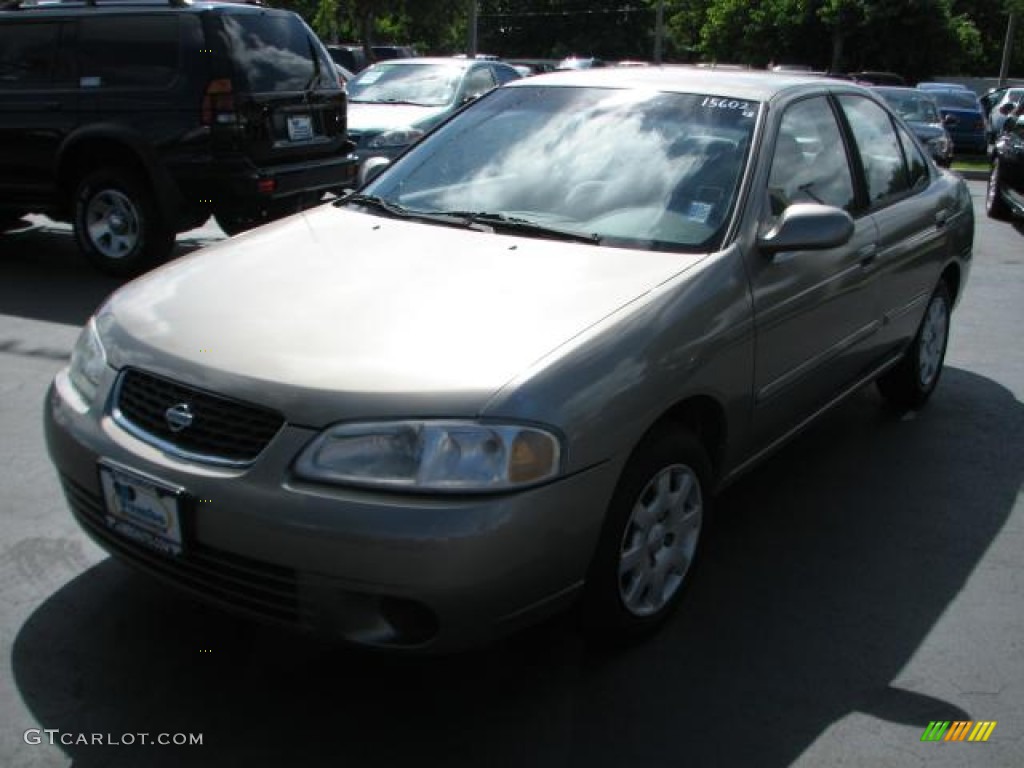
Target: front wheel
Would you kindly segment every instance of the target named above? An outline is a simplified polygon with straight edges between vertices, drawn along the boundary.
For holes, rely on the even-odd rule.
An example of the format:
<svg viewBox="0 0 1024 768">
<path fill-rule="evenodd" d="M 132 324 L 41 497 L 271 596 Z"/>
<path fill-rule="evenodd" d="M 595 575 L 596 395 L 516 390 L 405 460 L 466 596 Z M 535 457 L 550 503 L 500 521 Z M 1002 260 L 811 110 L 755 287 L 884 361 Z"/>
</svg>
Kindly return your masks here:
<svg viewBox="0 0 1024 768">
<path fill-rule="evenodd" d="M 987 186 L 985 204 L 986 212 L 989 217 L 998 220 L 1005 220 L 1009 218 L 1010 212 L 1005 200 L 1002 198 L 1000 189 L 1002 172 L 999 160 L 996 157 L 993 161 Z"/>
<path fill-rule="evenodd" d="M 167 225 L 148 185 L 133 172 L 119 167 L 105 167 L 87 174 L 78 182 L 73 205 L 73 229 L 80 250 L 102 271 L 117 276 L 131 276 L 142 272 L 166 258 L 174 244 L 174 232 Z"/>
<path fill-rule="evenodd" d="M 679 602 L 689 581 L 709 516 L 711 464 L 703 447 L 689 431 L 665 428 L 647 437 L 627 464 L 612 499 L 589 573 L 581 607 L 585 632 L 595 641 L 616 643 L 640 637 L 659 627 Z"/>
<path fill-rule="evenodd" d="M 948 339 L 951 311 L 951 297 L 945 283 L 941 282 L 930 299 L 917 334 L 900 362 L 878 379 L 877 384 L 882 395 L 894 405 L 904 408 L 916 409 L 922 407 L 929 398 L 937 385 L 942 371 Z"/>
</svg>

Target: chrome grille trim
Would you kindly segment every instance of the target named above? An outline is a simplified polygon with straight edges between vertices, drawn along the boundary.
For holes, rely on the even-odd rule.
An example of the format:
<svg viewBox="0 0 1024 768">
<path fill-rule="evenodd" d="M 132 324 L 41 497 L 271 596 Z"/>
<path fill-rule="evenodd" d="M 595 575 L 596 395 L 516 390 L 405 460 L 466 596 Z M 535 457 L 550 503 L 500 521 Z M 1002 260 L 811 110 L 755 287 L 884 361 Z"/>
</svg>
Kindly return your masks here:
<svg viewBox="0 0 1024 768">
<path fill-rule="evenodd" d="M 243 468 L 251 465 L 284 425 L 284 417 L 272 410 L 227 397 L 133 368 L 127 368 L 121 372 L 115 384 L 111 410 L 112 419 L 128 433 L 168 454 L 191 461 L 231 468 Z M 174 433 L 162 424 L 164 410 L 182 402 L 199 402 L 203 404 L 197 414 L 198 432 L 194 426 L 185 431 Z"/>
</svg>

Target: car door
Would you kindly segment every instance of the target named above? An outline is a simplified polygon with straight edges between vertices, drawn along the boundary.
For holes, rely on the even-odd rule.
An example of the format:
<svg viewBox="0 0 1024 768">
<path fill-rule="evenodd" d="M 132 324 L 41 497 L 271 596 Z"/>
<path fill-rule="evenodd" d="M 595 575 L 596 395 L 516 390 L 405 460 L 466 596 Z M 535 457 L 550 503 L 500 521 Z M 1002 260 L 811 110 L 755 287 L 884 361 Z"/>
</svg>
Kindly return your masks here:
<svg viewBox="0 0 1024 768">
<path fill-rule="evenodd" d="M 949 251 L 949 230 L 958 207 L 954 184 L 942 183 L 942 177 L 930 168 L 920 149 L 904 127 L 877 103 L 861 95 L 841 94 L 838 101 L 849 126 L 864 174 L 869 211 L 878 231 L 878 250 L 875 263 L 882 324 L 873 342 L 875 357 L 897 354 L 915 332 L 928 299 L 934 289 L 946 255 Z"/>
<path fill-rule="evenodd" d="M 18 19 L 5 21 L 0 27 L 0 207 L 21 212 L 49 210 L 56 192 L 56 160 L 58 148 L 76 123 L 77 90 L 74 86 L 67 46 L 61 44 L 62 34 L 65 38 L 73 31 L 59 19 Z"/>
<path fill-rule="evenodd" d="M 861 378 L 870 366 L 865 350 L 879 323 L 871 263 L 878 243 L 874 220 L 860 211 L 853 171 L 838 118 L 830 99 L 824 94 L 791 103 L 782 113 L 774 141 L 767 188 L 758 193 L 765 199 L 759 230 L 769 232 L 787 207 L 797 203 L 820 203 L 842 208 L 854 215 L 854 233 L 843 246 L 822 250 L 785 252 L 769 256 L 754 249 L 748 258 L 756 327 L 753 428 L 757 445 L 764 447 L 796 427 Z"/>
</svg>

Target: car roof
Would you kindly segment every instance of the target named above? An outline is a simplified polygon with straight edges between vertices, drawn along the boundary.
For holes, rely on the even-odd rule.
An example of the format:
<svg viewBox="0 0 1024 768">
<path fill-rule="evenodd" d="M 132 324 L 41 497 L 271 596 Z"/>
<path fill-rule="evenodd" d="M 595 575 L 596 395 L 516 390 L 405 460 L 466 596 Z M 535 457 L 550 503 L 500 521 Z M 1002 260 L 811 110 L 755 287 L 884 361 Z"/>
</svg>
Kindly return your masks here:
<svg viewBox="0 0 1024 768">
<path fill-rule="evenodd" d="M 663 65 L 663 66 L 608 68 L 581 70 L 562 70 L 509 83 L 505 87 L 556 86 L 578 86 L 653 89 L 670 92 L 708 94 L 741 98 L 756 101 L 766 101 L 783 92 L 792 89 L 814 89 L 870 92 L 870 90 L 847 81 L 800 73 L 747 70 L 720 70 L 683 65 Z"/>
<path fill-rule="evenodd" d="M 464 69 L 476 63 L 493 64 L 493 61 L 473 59 L 458 59 L 450 57 L 416 57 L 412 58 L 404 58 L 388 59 L 375 62 L 373 66 L 388 65 L 397 65 L 401 66 L 414 65 L 441 65 L 458 69 Z"/>
<path fill-rule="evenodd" d="M 281 15 L 294 13 L 287 9 L 269 7 L 241 0 L 191 0 L 178 3 L 169 1 L 165 4 L 154 2 L 99 2 L 94 5 L 85 0 L 77 0 L 50 2 L 27 2 L 21 5 L 14 0 L 6 4 L 0 3 L 0 18 L 28 18 L 36 16 L 56 16 L 63 15 L 87 17 L 100 15 L 177 14 L 228 10 L 232 13 L 267 14 Z"/>
<path fill-rule="evenodd" d="M 906 86 L 876 86 L 871 89 L 883 94 L 911 96 L 918 98 L 924 98 L 934 102 L 933 92 L 927 90 Z"/>
</svg>

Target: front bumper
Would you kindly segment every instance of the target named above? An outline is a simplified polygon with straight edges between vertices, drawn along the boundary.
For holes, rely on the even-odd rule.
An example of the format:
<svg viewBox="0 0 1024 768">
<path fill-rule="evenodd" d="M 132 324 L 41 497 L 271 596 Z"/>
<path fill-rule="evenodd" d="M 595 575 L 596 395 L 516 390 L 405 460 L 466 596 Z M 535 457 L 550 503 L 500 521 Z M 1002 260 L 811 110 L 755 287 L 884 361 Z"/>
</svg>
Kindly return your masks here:
<svg viewBox="0 0 1024 768">
<path fill-rule="evenodd" d="M 582 585 L 619 468 L 613 461 L 550 484 L 513 494 L 466 496 L 412 496 L 338 488 L 304 482 L 290 472 L 295 457 L 317 432 L 286 424 L 252 465 L 242 470 L 197 464 L 170 455 L 126 432 L 107 414 L 85 409 L 62 371 L 49 391 L 45 420 L 48 446 L 73 512 L 84 529 L 112 554 L 203 599 L 252 615 L 338 636 L 360 645 L 399 649 L 448 652 L 483 642 L 566 607 Z M 181 508 L 184 550 L 180 556 L 166 555 L 120 535 L 108 525 L 98 466 L 102 460 L 186 490 Z M 109 392 L 116 372 L 110 371 L 104 391 Z"/>
</svg>

